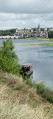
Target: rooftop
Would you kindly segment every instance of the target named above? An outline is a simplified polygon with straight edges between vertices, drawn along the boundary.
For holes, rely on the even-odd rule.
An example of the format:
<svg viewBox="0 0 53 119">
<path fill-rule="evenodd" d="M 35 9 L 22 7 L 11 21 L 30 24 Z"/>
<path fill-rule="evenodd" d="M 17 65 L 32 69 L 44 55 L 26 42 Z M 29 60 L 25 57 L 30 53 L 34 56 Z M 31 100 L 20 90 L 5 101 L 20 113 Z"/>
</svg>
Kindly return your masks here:
<svg viewBox="0 0 53 119">
<path fill-rule="evenodd" d="M 22 64 L 22 66 L 32 66 L 32 63 L 25 63 L 27 64 Z"/>
</svg>

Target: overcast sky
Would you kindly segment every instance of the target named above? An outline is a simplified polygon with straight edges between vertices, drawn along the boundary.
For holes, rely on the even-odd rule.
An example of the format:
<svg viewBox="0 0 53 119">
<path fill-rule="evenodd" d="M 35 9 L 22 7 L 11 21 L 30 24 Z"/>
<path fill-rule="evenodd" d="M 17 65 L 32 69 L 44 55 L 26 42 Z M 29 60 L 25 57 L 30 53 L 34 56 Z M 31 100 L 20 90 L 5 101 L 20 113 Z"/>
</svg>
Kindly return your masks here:
<svg viewBox="0 0 53 119">
<path fill-rule="evenodd" d="M 53 27 L 53 0 L 0 0 L 0 29 L 5 29 L 16 28 L 20 29 L 25 28 L 30 28 L 37 27 L 39 23 L 41 27 Z"/>
</svg>

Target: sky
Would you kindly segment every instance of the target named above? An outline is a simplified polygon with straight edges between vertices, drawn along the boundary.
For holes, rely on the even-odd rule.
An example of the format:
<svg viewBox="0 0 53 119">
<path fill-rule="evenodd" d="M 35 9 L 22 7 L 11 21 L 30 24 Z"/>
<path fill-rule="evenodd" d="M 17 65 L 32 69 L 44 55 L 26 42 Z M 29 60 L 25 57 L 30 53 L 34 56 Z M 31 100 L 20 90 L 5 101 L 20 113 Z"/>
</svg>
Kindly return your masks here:
<svg viewBox="0 0 53 119">
<path fill-rule="evenodd" d="M 41 27 L 44 28 L 53 27 L 53 0 L 0 0 L 0 30 L 15 28 L 21 29 L 26 28 L 30 28 L 28 29 L 38 27 L 38 25 L 39 23 Z"/>
</svg>

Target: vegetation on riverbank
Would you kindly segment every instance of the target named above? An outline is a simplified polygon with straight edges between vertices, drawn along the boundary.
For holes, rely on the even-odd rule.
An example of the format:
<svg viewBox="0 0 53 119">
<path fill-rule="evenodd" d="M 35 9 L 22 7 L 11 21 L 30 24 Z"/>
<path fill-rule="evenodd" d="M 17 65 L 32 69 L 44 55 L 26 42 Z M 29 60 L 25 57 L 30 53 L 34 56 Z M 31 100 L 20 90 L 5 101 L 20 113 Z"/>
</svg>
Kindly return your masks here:
<svg viewBox="0 0 53 119">
<path fill-rule="evenodd" d="M 20 75 L 19 70 L 20 72 L 20 65 L 18 63 L 18 58 L 15 53 L 14 51 L 14 47 L 12 41 L 8 40 L 6 41 L 4 41 L 1 48 L 0 49 L 0 68 L 1 68 L 5 71 L 10 72 L 17 75 Z"/>
<path fill-rule="evenodd" d="M 28 119 L 53 119 L 53 92 L 45 87 L 46 86 L 42 83 L 37 84 L 33 82 L 29 79 L 25 77 L 21 77 L 19 72 L 20 70 L 20 65 L 18 63 L 18 58 L 15 53 L 13 49 L 14 49 L 14 47 L 12 41 L 6 40 L 8 41 L 4 41 L 2 47 L 0 49 L 0 118 L 3 119 L 25 119 L 23 118 Z M 52 103 L 49 103 L 50 102 Z"/>
<path fill-rule="evenodd" d="M 12 41 L 6 40 L 8 41 L 4 41 L 2 47 L 0 49 L 0 118 L 3 119 L 25 119 L 23 118 L 28 119 L 26 118 L 31 119 L 36 119 L 34 118 L 41 119 L 53 119 L 53 91 L 50 90 L 46 88 L 44 84 L 42 83 L 37 84 L 33 82 L 29 79 L 25 77 L 20 76 L 20 72 L 19 74 L 20 69 L 20 65 L 18 63 L 18 58 L 15 53 L 13 49 L 14 49 L 14 47 Z M 51 104 L 49 103 L 50 101 L 51 103 Z"/>
<path fill-rule="evenodd" d="M 25 46 L 53 46 L 53 43 L 40 43 L 38 44 L 22 44 Z"/>
<path fill-rule="evenodd" d="M 17 74 L 15 75 L 20 76 L 20 65 L 18 63 L 18 58 L 15 53 L 13 49 L 14 49 L 14 47 L 12 41 L 8 40 L 6 41 L 4 41 L 2 47 L 0 49 L 0 69 L 1 69 L 6 72 L 6 71 L 10 73 Z M 42 97 L 47 98 L 45 99 L 53 103 L 53 92 L 45 88 L 45 87 L 42 83 L 38 84 L 33 84 L 35 83 L 31 82 L 32 81 L 28 79 L 23 76 L 25 83 L 31 87 L 36 88 L 37 89 L 37 93 L 41 95 Z M 31 45 L 32 45 L 32 44 L 31 43 Z M 35 45 L 35 44 L 34 43 L 34 45 Z M 46 94 L 47 94 L 47 95 L 46 96 Z"/>
<path fill-rule="evenodd" d="M 48 102 L 43 98 L 37 94 L 37 91 L 33 84 L 29 82 L 28 83 L 27 85 L 26 82 L 23 82 L 23 79 L 14 75 L 7 73 L 8 72 L 4 73 L 0 68 L 0 118 L 3 119 L 25 119 L 23 118 L 28 119 L 53 119 L 53 105 Z M 40 90 L 42 89 L 39 86 Z M 30 83 L 30 87 L 28 84 Z"/>
<path fill-rule="evenodd" d="M 13 35 L 16 31 L 16 29 L 11 29 L 9 30 L 0 30 L 0 36 L 2 36 Z"/>
<path fill-rule="evenodd" d="M 50 46 L 53 46 L 53 43 L 41 43 L 39 44 L 38 45 Z"/>
<path fill-rule="evenodd" d="M 53 41 L 53 38 L 47 38 L 49 39 L 45 38 L 26 38 L 26 40 L 33 40 L 44 41 Z"/>
<path fill-rule="evenodd" d="M 53 38 L 53 30 L 49 30 L 48 32 L 48 36 L 49 38 Z"/>
<path fill-rule="evenodd" d="M 35 83 L 30 80 L 31 79 L 26 79 L 28 80 L 25 80 L 26 84 L 30 86 L 32 88 L 36 88 L 37 91 L 37 95 L 38 94 L 45 99 L 50 102 L 53 103 L 53 91 L 50 89 L 46 87 L 45 86 L 42 82 L 38 83 Z"/>
</svg>

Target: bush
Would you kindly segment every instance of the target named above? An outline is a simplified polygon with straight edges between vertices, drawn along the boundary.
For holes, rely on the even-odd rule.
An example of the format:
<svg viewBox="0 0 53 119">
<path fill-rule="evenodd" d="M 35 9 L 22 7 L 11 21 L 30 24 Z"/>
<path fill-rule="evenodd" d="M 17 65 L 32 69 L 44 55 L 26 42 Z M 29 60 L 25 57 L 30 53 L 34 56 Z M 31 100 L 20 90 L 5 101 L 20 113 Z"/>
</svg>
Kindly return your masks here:
<svg viewBox="0 0 53 119">
<path fill-rule="evenodd" d="M 46 88 L 44 84 L 42 83 L 38 83 L 40 84 L 36 84 L 37 92 L 39 94 L 44 98 L 50 102 L 53 103 L 53 91 L 49 90 L 51 89 Z"/>
<path fill-rule="evenodd" d="M 53 38 L 53 31 L 48 31 L 48 36 L 49 38 Z"/>
<path fill-rule="evenodd" d="M 53 103 L 53 95 L 48 95 L 47 98 L 47 100 L 51 103 Z"/>
<path fill-rule="evenodd" d="M 37 89 L 37 93 L 42 95 L 45 90 L 45 85 L 42 83 L 40 83 L 36 85 Z"/>
<path fill-rule="evenodd" d="M 47 99 L 49 102 L 53 103 L 53 92 L 51 90 L 47 89 L 46 89 L 43 94 L 43 97 Z"/>
<path fill-rule="evenodd" d="M 18 58 L 13 50 L 14 50 L 14 46 L 12 42 L 13 41 L 8 40 L 6 41 L 5 41 L 2 43 L 3 45 L 0 50 L 0 52 L 1 52 L 3 57 L 6 56 L 9 60 L 11 58 L 15 60 L 16 58 L 18 61 Z"/>
<path fill-rule="evenodd" d="M 2 48 L 0 50 L 0 68 L 1 68 L 5 71 L 13 73 L 17 75 L 20 75 L 19 70 L 20 72 L 20 65 L 18 63 L 18 58 L 13 50 L 14 48 L 12 41 L 6 40 L 8 41 L 4 41 L 3 44 Z"/>
</svg>

